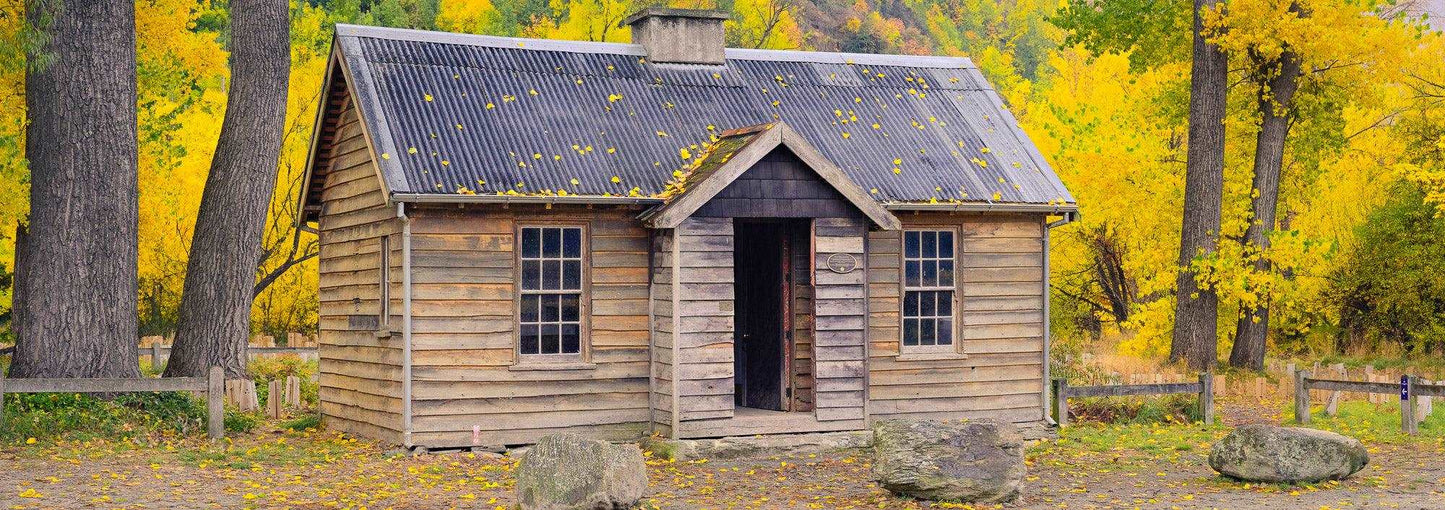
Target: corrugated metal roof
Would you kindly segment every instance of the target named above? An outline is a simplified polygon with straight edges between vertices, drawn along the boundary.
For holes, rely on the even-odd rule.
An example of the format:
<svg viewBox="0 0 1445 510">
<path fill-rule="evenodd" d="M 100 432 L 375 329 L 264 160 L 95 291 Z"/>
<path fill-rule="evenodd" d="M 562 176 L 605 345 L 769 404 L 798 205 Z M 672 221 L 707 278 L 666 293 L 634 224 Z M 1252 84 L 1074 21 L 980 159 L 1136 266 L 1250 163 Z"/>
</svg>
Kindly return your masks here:
<svg viewBox="0 0 1445 510">
<path fill-rule="evenodd" d="M 648 63 L 639 45 L 506 38 L 341 25 L 337 27 L 337 42 L 392 193 L 435 194 L 518 192 L 578 195 L 652 195 L 724 130 L 784 120 L 878 200 L 885 202 L 949 201 L 1072 204 L 1073 199 L 973 65 L 964 58 L 728 49 L 724 67 Z"/>
</svg>

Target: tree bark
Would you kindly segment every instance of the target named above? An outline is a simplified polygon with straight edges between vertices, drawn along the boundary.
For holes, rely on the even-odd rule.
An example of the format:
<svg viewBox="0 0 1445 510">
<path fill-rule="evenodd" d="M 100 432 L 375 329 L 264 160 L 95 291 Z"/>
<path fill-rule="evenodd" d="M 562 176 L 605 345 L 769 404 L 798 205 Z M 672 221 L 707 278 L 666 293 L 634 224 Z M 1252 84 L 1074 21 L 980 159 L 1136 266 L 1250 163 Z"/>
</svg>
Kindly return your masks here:
<svg viewBox="0 0 1445 510">
<path fill-rule="evenodd" d="M 29 123 L 26 134 L 26 150 L 31 176 L 31 212 L 17 272 L 17 329 L 20 333 L 9 377 L 138 377 L 136 292 L 138 227 L 136 49 L 134 3 L 103 0 L 67 0 L 59 2 L 27 1 L 27 19 L 45 40 L 30 56 L 25 85 Z"/>
<path fill-rule="evenodd" d="M 246 377 L 246 351 L 250 328 L 250 313 L 268 207 L 273 193 L 284 129 L 290 62 L 289 33 L 289 8 L 287 0 L 230 0 L 231 79 L 221 134 L 203 193 L 187 267 L 175 343 L 165 376 L 203 376 L 211 365 L 223 367 L 228 378 Z"/>
<path fill-rule="evenodd" d="M 1299 58 L 1287 50 L 1278 61 L 1260 66 L 1258 107 L 1262 117 L 1261 129 L 1257 135 L 1253 182 L 1252 217 L 1245 236 L 1247 251 L 1259 255 L 1253 262 L 1255 272 L 1266 273 L 1272 269 L 1265 253 L 1269 246 L 1269 234 L 1274 228 L 1285 144 L 1288 135 L 1293 99 L 1301 66 Z M 1269 317 L 1269 294 L 1260 295 L 1258 306 L 1241 310 L 1230 360 L 1232 366 L 1260 370 L 1264 368 Z"/>
<path fill-rule="evenodd" d="M 1207 369 L 1217 364 L 1217 295 L 1214 290 L 1200 286 L 1190 264 L 1198 256 L 1212 253 L 1216 250 L 1221 220 L 1225 129 L 1224 122 L 1227 87 L 1227 59 L 1221 49 L 1204 38 L 1201 11 L 1223 4 L 1215 0 L 1194 0 L 1193 47 L 1185 194 L 1179 258 L 1179 271 L 1176 286 L 1177 298 L 1170 361 L 1183 361 L 1192 369 Z"/>
</svg>

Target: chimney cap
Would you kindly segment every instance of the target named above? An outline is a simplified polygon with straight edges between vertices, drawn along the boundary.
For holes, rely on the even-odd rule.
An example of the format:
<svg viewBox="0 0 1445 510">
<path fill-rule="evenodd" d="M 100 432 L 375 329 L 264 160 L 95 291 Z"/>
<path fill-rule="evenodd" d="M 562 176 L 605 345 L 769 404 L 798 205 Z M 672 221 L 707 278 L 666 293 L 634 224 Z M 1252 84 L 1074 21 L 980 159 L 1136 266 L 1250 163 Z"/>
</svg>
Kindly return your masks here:
<svg viewBox="0 0 1445 510">
<path fill-rule="evenodd" d="M 658 7 L 647 7 L 627 17 L 619 23 L 619 26 L 629 26 L 644 19 L 657 17 L 668 18 L 682 18 L 704 20 L 727 20 L 731 18 L 728 12 L 709 9 L 693 9 Z"/>
</svg>

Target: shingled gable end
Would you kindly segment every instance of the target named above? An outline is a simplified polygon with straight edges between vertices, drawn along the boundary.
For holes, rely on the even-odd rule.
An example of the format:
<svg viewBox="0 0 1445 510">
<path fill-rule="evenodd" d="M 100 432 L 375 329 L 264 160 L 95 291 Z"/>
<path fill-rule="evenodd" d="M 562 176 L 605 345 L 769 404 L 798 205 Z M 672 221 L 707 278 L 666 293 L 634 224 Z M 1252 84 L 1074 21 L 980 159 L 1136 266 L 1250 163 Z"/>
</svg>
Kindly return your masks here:
<svg viewBox="0 0 1445 510">
<path fill-rule="evenodd" d="M 965 58 L 723 49 L 721 13 L 651 8 L 628 19 L 638 45 L 506 38 L 338 25 L 297 220 L 320 235 L 321 408 L 327 427 L 397 443 L 435 448 L 524 444 L 564 430 L 599 438 L 702 437 L 863 429 L 875 419 L 992 417 L 1035 426 L 1047 422 L 1047 230 L 1076 216 L 1077 205 L 975 67 Z"/>
</svg>

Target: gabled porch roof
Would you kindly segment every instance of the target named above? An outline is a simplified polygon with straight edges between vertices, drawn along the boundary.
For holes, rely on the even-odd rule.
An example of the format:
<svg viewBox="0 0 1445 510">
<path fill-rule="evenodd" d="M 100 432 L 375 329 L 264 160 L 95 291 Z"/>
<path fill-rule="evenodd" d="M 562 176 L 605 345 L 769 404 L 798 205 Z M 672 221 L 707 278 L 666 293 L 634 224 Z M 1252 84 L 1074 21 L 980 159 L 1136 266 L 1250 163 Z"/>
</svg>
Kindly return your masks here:
<svg viewBox="0 0 1445 510">
<path fill-rule="evenodd" d="M 901 222 L 882 206 L 793 129 L 782 121 L 736 129 L 724 132 L 717 141 L 709 146 L 706 154 L 694 164 L 693 168 L 678 178 L 667 192 L 667 202 L 643 214 L 642 219 L 647 226 L 654 228 L 674 228 L 750 169 L 774 149 L 785 147 L 800 159 L 825 182 L 836 190 L 874 224 L 885 230 L 901 229 Z"/>
</svg>

